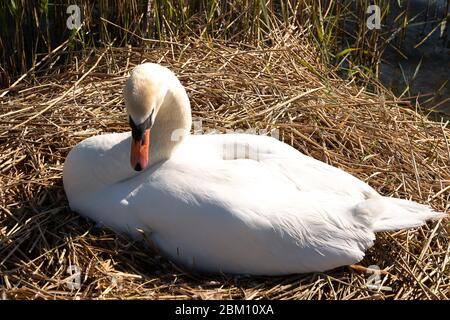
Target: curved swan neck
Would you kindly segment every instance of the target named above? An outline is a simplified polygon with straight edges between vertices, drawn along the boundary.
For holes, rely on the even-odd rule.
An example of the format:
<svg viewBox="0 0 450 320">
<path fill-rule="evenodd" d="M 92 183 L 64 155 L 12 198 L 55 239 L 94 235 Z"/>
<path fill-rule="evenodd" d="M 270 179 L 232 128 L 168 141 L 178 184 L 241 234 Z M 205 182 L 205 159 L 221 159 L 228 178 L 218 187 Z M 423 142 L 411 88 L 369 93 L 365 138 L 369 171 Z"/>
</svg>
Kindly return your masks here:
<svg viewBox="0 0 450 320">
<path fill-rule="evenodd" d="M 171 74 L 170 81 L 167 92 L 159 109 L 156 115 L 154 124 L 150 132 L 149 165 L 168 159 L 177 146 L 190 131 L 192 124 L 191 111 L 189 99 L 184 88 L 175 75 Z"/>
</svg>

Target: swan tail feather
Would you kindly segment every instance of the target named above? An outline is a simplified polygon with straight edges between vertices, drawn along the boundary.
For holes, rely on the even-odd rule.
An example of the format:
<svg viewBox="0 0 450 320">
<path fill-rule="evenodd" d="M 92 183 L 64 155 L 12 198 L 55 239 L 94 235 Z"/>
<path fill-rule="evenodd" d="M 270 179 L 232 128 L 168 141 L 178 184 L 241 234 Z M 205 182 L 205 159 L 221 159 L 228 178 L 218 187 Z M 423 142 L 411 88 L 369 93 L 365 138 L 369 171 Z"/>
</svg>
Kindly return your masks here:
<svg viewBox="0 0 450 320">
<path fill-rule="evenodd" d="M 430 206 L 407 200 L 387 197 L 377 197 L 375 198 L 371 198 L 357 205 L 355 209 L 358 216 L 366 221 L 367 225 L 371 225 L 371 229 L 376 232 L 397 230 L 418 227 L 424 225 L 429 220 L 435 220 L 450 216 L 448 214 L 434 211 Z"/>
</svg>

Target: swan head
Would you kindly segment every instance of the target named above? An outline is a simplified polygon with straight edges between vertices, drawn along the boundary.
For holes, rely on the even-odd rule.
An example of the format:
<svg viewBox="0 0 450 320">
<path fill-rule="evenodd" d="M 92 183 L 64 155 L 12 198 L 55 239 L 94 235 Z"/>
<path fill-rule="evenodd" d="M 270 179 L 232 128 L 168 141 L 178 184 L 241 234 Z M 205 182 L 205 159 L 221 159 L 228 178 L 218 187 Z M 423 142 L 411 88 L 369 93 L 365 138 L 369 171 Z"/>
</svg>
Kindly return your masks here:
<svg viewBox="0 0 450 320">
<path fill-rule="evenodd" d="M 144 170 L 148 165 L 149 146 L 151 142 L 150 131 L 155 121 L 156 116 L 163 102 L 167 92 L 167 83 L 163 68 L 156 64 L 146 63 L 137 66 L 126 81 L 123 92 L 125 104 L 129 118 L 129 122 L 132 132 L 132 137 L 130 161 L 133 169 L 137 171 Z"/>
</svg>

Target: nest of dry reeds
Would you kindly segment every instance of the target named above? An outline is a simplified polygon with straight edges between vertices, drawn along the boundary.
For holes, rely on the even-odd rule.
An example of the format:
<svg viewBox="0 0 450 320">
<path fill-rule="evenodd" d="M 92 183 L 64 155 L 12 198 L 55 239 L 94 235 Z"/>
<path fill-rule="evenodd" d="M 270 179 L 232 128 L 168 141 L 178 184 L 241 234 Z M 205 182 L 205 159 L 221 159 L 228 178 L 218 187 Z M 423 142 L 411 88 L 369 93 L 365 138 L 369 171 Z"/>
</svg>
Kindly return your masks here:
<svg viewBox="0 0 450 320">
<path fill-rule="evenodd" d="M 281 37 L 265 49 L 188 39 L 181 43 L 165 43 L 145 48 L 112 48 L 92 50 L 65 72 L 48 63 L 37 79 L 27 75 L 12 87 L 0 92 L 0 298 L 15 299 L 193 299 L 236 299 L 450 299 L 450 249 L 448 220 L 431 222 L 421 228 L 378 234 L 376 243 L 357 266 L 339 268 L 328 272 L 276 277 L 239 277 L 227 275 L 198 274 L 184 270 L 139 243 L 105 229 L 101 229 L 69 209 L 61 180 L 64 160 L 71 147 L 85 138 L 105 132 L 129 131 L 123 104 L 122 86 L 130 70 L 136 65 L 145 61 L 158 62 L 171 68 L 184 84 L 191 99 L 194 120 L 201 119 L 203 128 L 224 132 L 231 129 L 279 130 L 279 139 L 308 155 L 343 169 L 368 183 L 384 195 L 410 199 L 429 204 L 436 210 L 447 211 L 450 205 L 450 132 L 445 123 L 431 122 L 381 87 L 377 88 L 377 94 L 371 94 L 351 81 L 343 81 L 328 67 L 323 65 L 301 34 Z M 374 265 L 381 269 L 379 289 L 367 285 Z M 80 287 L 68 285 L 73 282 L 73 265 L 80 273 Z"/>
</svg>

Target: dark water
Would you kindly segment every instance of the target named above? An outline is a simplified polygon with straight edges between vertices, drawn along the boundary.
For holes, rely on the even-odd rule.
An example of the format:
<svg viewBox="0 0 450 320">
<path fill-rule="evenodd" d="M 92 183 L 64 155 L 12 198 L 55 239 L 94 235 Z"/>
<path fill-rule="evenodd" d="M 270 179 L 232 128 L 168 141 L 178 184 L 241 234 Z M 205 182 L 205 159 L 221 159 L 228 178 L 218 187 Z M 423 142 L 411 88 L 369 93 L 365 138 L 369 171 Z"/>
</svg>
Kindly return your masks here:
<svg viewBox="0 0 450 320">
<path fill-rule="evenodd" d="M 397 1 L 390 1 L 391 11 L 388 17 L 382 23 L 389 27 L 393 19 L 403 10 L 407 8 L 408 19 L 418 16 L 407 28 L 403 41 L 400 42 L 400 34 L 392 40 L 392 44 L 397 46 L 406 57 L 397 52 L 392 46 L 388 46 L 383 55 L 379 76 L 384 85 L 391 89 L 398 95 L 402 93 L 409 83 L 409 92 L 405 94 L 406 97 L 411 96 L 430 94 L 419 98 L 420 105 L 426 108 L 434 108 L 450 116 L 450 38 L 448 34 L 448 20 L 444 32 L 441 32 L 441 19 L 448 15 L 448 5 L 447 0 L 411 0 L 406 8 L 406 1 L 399 1 L 405 5 L 400 9 Z M 417 46 L 435 27 L 436 29 L 422 45 Z M 419 64 L 420 66 L 414 78 L 414 74 Z"/>
</svg>

